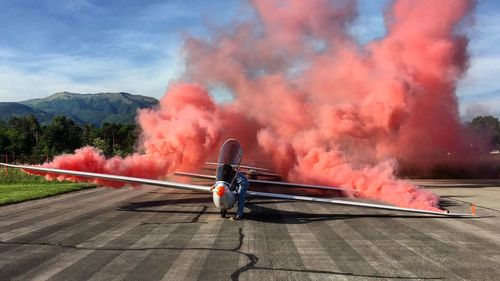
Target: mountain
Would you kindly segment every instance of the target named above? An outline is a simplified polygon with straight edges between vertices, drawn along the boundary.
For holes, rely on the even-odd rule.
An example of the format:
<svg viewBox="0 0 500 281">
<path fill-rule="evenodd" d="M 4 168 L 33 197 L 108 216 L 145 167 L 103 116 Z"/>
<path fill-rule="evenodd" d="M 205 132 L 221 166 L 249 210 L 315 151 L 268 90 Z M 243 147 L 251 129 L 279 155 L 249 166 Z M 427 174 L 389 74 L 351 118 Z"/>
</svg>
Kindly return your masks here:
<svg viewBox="0 0 500 281">
<path fill-rule="evenodd" d="M 33 115 L 41 122 L 50 122 L 54 116 L 46 112 L 32 108 L 32 107 L 15 102 L 0 102 L 0 120 L 5 121 L 13 117 L 18 117 L 22 116 Z"/>
<path fill-rule="evenodd" d="M 33 114 L 43 123 L 50 122 L 54 116 L 63 115 L 71 119 L 80 124 L 88 123 L 99 126 L 106 122 L 111 123 L 131 124 L 135 123 L 135 118 L 137 109 L 142 108 L 149 108 L 154 106 L 158 103 L 157 99 L 149 97 L 120 92 L 121 93 L 115 93 L 82 94 L 66 92 L 61 92 L 42 99 L 33 99 L 16 103 L 0 103 L 8 111 L 0 113 L 0 119 L 7 119 L 14 116 Z"/>
</svg>

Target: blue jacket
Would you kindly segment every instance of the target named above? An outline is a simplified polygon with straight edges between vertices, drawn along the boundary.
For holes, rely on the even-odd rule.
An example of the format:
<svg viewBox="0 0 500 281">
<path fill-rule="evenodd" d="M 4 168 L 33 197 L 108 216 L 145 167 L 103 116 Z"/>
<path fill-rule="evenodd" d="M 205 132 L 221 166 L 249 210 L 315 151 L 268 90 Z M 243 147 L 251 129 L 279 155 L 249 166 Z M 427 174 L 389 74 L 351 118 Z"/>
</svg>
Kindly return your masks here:
<svg viewBox="0 0 500 281">
<path fill-rule="evenodd" d="M 239 194 L 240 190 L 241 192 L 243 187 L 245 193 L 248 188 L 249 184 L 249 183 L 247 179 L 243 173 L 239 172 L 238 172 L 236 176 L 235 182 L 236 188 L 236 190 Z"/>
</svg>

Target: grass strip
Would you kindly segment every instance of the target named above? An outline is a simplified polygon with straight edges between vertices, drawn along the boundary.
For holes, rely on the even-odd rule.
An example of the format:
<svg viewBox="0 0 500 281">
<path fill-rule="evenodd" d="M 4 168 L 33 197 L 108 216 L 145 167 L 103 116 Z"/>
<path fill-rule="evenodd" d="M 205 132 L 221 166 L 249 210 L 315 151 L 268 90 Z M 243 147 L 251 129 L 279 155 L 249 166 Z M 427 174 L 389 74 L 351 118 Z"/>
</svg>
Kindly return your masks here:
<svg viewBox="0 0 500 281">
<path fill-rule="evenodd" d="M 95 185 L 88 184 L 82 183 L 66 183 L 45 183 L 41 184 L 37 183 L 25 184 L 26 183 L 16 184 L 0 184 L 0 205 L 3 205 L 17 203 L 29 200 L 38 199 L 74 191 L 95 187 Z"/>
<path fill-rule="evenodd" d="M 30 200 L 42 198 L 79 190 L 96 187 L 97 186 L 89 183 L 74 183 L 65 181 L 61 182 L 57 181 L 48 181 L 43 177 L 30 175 L 25 173 L 19 169 L 9 168 L 0 168 L 0 205 L 12 204 Z"/>
</svg>

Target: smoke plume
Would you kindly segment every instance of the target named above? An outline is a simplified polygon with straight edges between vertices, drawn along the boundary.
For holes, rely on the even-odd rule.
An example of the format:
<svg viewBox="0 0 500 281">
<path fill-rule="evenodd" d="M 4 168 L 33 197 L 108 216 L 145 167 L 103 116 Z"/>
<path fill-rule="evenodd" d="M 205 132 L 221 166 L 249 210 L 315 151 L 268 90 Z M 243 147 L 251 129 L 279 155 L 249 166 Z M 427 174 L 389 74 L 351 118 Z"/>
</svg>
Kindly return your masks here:
<svg viewBox="0 0 500 281">
<path fill-rule="evenodd" d="M 138 123 L 142 130 L 139 152 L 127 157 L 106 159 L 95 149 L 88 147 L 78 150 L 72 155 L 62 155 L 45 166 L 153 178 L 163 177 L 176 170 L 200 167 L 205 159 L 214 152 L 225 138 L 232 137 L 241 141 L 246 151 L 260 151 L 259 157 L 271 160 L 273 167 L 292 181 L 344 187 L 349 195 L 379 200 L 401 206 L 437 210 L 438 197 L 409 183 L 395 179 L 396 160 L 414 160 L 431 158 L 465 150 L 465 141 L 459 120 L 455 88 L 468 66 L 467 39 L 460 30 L 475 3 L 467 0 L 419 1 L 404 0 L 393 2 L 385 13 L 386 36 L 361 45 L 349 33 L 349 28 L 356 17 L 356 4 L 352 1 L 278 1 L 256 0 L 252 3 L 258 17 L 255 21 L 237 24 L 215 32 L 210 39 L 186 38 L 184 49 L 186 54 L 187 72 L 182 83 L 173 83 L 156 109 L 139 111 Z M 233 94 L 233 100 L 223 104 L 214 103 L 207 90 L 214 86 L 225 88 Z"/>
</svg>

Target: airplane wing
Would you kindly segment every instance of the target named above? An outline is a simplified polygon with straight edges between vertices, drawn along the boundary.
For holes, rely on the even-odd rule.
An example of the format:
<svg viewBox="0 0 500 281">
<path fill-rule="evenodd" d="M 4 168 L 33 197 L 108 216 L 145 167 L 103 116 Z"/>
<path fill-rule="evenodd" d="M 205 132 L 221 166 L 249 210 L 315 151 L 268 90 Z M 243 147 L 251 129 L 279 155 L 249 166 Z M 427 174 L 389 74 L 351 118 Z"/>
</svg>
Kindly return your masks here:
<svg viewBox="0 0 500 281">
<path fill-rule="evenodd" d="M 333 191 L 335 190 L 338 191 L 345 191 L 341 188 L 316 185 L 303 184 L 283 182 L 273 181 L 260 180 L 252 179 L 248 179 L 249 183 L 264 184 L 275 185 L 279 186 L 283 186 L 295 188 L 300 188 L 317 189 Z M 173 174 L 180 176 L 194 177 L 199 178 L 215 180 L 216 178 L 215 176 L 202 174 L 183 172 L 176 172 Z"/>
<path fill-rule="evenodd" d="M 323 198 L 304 196 L 300 196 L 285 194 L 270 193 L 266 192 L 247 191 L 247 196 L 252 196 L 276 198 L 304 201 L 328 203 L 333 204 L 350 206 L 390 210 L 395 211 L 411 212 L 418 213 L 431 214 L 444 216 L 465 217 L 472 216 L 469 214 L 451 213 L 430 211 L 418 209 L 405 208 L 388 205 L 343 200 Z M 248 179 L 249 182 L 284 186 L 306 188 L 344 191 L 340 188 L 312 185 L 270 181 L 265 181 Z M 193 177 L 215 180 L 215 176 L 209 175 L 184 172 L 175 172 L 175 175 Z"/>
<path fill-rule="evenodd" d="M 281 178 L 281 175 L 274 173 L 270 173 L 258 171 L 257 172 L 256 170 L 254 174 L 258 176 L 265 176 L 272 177 Z M 249 169 L 248 172 L 253 172 L 255 171 L 253 169 Z"/>
<path fill-rule="evenodd" d="M 258 176 L 263 176 L 276 177 L 280 178 L 282 176 L 281 175 L 274 173 L 268 172 L 271 171 L 270 169 L 257 167 L 246 165 L 240 165 L 238 166 L 241 170 L 242 169 L 250 171 L 254 171 Z M 206 165 L 214 166 L 218 166 L 218 163 L 212 162 L 205 162 Z"/>
<path fill-rule="evenodd" d="M 25 170 L 38 171 L 51 173 L 58 174 L 67 175 L 90 178 L 107 180 L 116 181 L 135 184 L 141 184 L 182 189 L 186 190 L 203 191 L 210 193 L 210 187 L 198 185 L 188 184 L 166 181 L 132 177 L 122 176 L 107 174 L 98 173 L 86 172 L 71 170 L 60 169 L 39 167 L 38 166 L 16 165 L 0 163 L 0 165 L 15 168 L 19 168 Z"/>
<path fill-rule="evenodd" d="M 0 166 L 19 168 L 25 170 L 38 171 L 56 174 L 69 175 L 89 178 L 102 179 L 137 184 L 142 184 L 173 188 L 187 190 L 201 191 L 211 193 L 210 187 L 206 186 L 196 185 L 165 181 L 140 178 L 114 175 L 61 169 L 39 167 L 37 166 L 17 165 L 0 163 Z M 304 201 L 326 203 L 349 206 L 379 209 L 427 214 L 456 217 L 471 217 L 471 214 L 449 213 L 445 211 L 441 212 L 423 210 L 397 207 L 388 205 L 376 204 L 343 200 L 320 198 L 304 196 L 300 196 L 262 192 L 251 191 L 247 191 L 247 196 L 253 196 L 284 199 Z"/>
<path fill-rule="evenodd" d="M 246 169 L 250 169 L 258 171 L 268 171 L 269 173 L 270 169 L 255 167 L 250 166 L 246 165 L 239 165 L 240 168 Z M 205 164 L 213 166 L 218 166 L 219 164 L 215 162 L 205 162 Z"/>
<path fill-rule="evenodd" d="M 212 175 L 201 174 L 185 172 L 175 172 L 174 175 L 181 176 L 191 177 L 205 179 L 216 180 L 216 176 Z"/>
<path fill-rule="evenodd" d="M 396 211 L 408 212 L 434 215 L 454 217 L 473 217 L 473 214 L 457 213 L 450 213 L 446 211 L 441 212 L 437 211 L 432 211 L 417 209 L 399 207 L 388 205 L 369 203 L 363 202 L 359 202 L 344 200 L 312 197 L 306 196 L 300 196 L 284 194 L 269 193 L 265 192 L 247 191 L 247 196 L 252 196 L 272 198 L 287 199 L 294 200 L 326 203 L 356 207 L 360 207 Z"/>
</svg>

